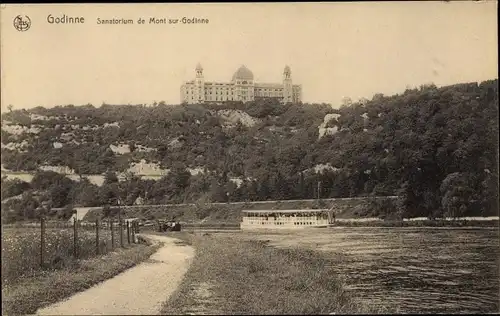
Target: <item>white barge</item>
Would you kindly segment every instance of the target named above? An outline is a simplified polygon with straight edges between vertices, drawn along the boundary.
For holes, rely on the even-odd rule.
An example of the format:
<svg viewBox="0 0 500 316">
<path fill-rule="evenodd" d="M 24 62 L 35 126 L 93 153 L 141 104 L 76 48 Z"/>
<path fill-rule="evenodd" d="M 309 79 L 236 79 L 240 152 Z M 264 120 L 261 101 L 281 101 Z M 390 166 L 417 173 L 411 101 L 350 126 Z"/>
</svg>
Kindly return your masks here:
<svg viewBox="0 0 500 316">
<path fill-rule="evenodd" d="M 335 219 L 335 213 L 327 209 L 309 209 L 305 210 L 242 210 L 242 220 L 240 226 L 241 230 L 266 229 L 292 229 L 312 227 L 327 227 L 334 223 Z"/>
</svg>

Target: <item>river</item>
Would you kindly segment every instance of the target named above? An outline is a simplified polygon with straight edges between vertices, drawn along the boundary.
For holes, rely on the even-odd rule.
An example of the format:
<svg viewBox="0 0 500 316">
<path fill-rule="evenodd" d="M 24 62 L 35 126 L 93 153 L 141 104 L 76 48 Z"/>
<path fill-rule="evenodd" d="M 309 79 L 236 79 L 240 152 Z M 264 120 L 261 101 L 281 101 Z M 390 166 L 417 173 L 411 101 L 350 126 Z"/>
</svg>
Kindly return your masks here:
<svg viewBox="0 0 500 316">
<path fill-rule="evenodd" d="M 337 227 L 332 229 L 318 229 L 289 232 L 265 232 L 261 233 L 243 232 L 235 234 L 243 238 L 269 240 L 271 245 L 278 247 L 288 247 L 301 246 L 321 251 L 331 260 L 332 264 L 345 281 L 348 289 L 356 297 L 365 303 L 377 306 L 390 313 L 499 313 L 500 274 L 500 246 L 498 229 L 478 228 L 459 229 L 455 228 L 397 228 L 367 227 L 345 228 Z"/>
</svg>

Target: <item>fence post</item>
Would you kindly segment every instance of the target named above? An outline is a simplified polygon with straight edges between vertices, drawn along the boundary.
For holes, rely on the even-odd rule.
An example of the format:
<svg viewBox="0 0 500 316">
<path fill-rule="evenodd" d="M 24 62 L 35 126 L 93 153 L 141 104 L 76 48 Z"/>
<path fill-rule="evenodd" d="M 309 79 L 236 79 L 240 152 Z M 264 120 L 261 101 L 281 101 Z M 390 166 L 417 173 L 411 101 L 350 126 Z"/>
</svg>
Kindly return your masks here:
<svg viewBox="0 0 500 316">
<path fill-rule="evenodd" d="M 135 229 L 135 238 L 136 236 L 139 232 L 139 222 L 136 222 Z"/>
<path fill-rule="evenodd" d="M 110 219 L 110 224 L 111 236 L 111 240 L 112 248 L 114 251 L 114 234 L 113 221 L 114 220 Z"/>
<path fill-rule="evenodd" d="M 140 223 L 136 222 L 135 232 L 136 242 L 137 244 L 137 236 L 136 236 L 139 232 L 139 228 L 138 230 L 139 226 L 139 224 Z"/>
<path fill-rule="evenodd" d="M 99 255 L 99 219 L 96 219 L 96 248 L 96 254 Z"/>
<path fill-rule="evenodd" d="M 131 222 L 127 221 L 127 239 L 129 246 L 130 244 L 130 223 Z"/>
<path fill-rule="evenodd" d="M 135 243 L 134 240 L 134 232 L 135 222 L 132 222 L 131 225 L 131 242 L 134 243 Z"/>
<path fill-rule="evenodd" d="M 119 214 L 118 212 L 119 218 L 119 222 L 120 238 L 120 245 L 123 249 L 124 246 L 123 241 L 123 222 L 121 218 L 121 208 L 119 208 Z"/>
<path fill-rule="evenodd" d="M 41 241 L 40 246 L 41 244 L 40 251 L 40 264 L 43 269 L 44 262 L 44 258 L 45 242 L 45 219 L 43 215 L 42 215 L 40 219 L 41 229 Z"/>
<path fill-rule="evenodd" d="M 136 241 L 136 230 L 137 222 L 133 222 L 132 229 L 132 241 L 135 245 Z"/>
<path fill-rule="evenodd" d="M 77 227 L 78 221 L 77 223 L 77 219 L 75 216 L 74 221 L 73 229 L 74 241 L 74 257 L 77 258 L 78 256 L 77 248 L 78 246 L 78 235 L 77 237 L 78 231 Z"/>
</svg>

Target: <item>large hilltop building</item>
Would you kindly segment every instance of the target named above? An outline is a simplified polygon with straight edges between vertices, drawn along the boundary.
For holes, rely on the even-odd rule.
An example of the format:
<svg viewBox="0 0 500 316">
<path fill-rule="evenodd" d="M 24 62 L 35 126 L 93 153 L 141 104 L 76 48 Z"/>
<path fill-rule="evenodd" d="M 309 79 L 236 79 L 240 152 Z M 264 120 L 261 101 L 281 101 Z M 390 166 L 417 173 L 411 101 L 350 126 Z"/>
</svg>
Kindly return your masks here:
<svg viewBox="0 0 500 316">
<path fill-rule="evenodd" d="M 302 90 L 301 85 L 293 85 L 292 82 L 290 67 L 286 66 L 283 72 L 283 83 L 255 83 L 253 74 L 248 68 L 243 65 L 234 73 L 231 82 L 227 83 L 211 82 L 205 82 L 203 74 L 203 69 L 199 63 L 195 69 L 196 75 L 195 80 L 184 83 L 181 87 L 181 102 L 191 104 L 198 103 L 213 102 L 217 103 L 231 101 L 239 101 L 246 102 L 253 101 L 260 98 L 274 98 L 278 99 L 283 103 L 294 103 L 301 102 L 302 98 Z"/>
</svg>

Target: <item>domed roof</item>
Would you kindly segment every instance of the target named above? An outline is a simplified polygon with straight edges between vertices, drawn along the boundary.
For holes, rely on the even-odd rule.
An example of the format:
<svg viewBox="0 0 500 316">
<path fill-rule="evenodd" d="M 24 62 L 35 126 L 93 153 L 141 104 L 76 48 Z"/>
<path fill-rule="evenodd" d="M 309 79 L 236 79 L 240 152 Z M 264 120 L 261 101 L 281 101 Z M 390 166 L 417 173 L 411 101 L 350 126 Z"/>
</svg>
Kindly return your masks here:
<svg viewBox="0 0 500 316">
<path fill-rule="evenodd" d="M 237 80 L 235 79 L 244 80 L 253 80 L 254 78 L 253 73 L 247 68 L 243 65 L 233 74 L 232 80 Z"/>
<path fill-rule="evenodd" d="M 284 73 L 291 73 L 291 70 L 289 66 L 287 64 L 284 69 Z"/>
<path fill-rule="evenodd" d="M 203 69 L 200 63 L 198 63 L 196 67 L 196 70 L 203 70 Z"/>
</svg>

